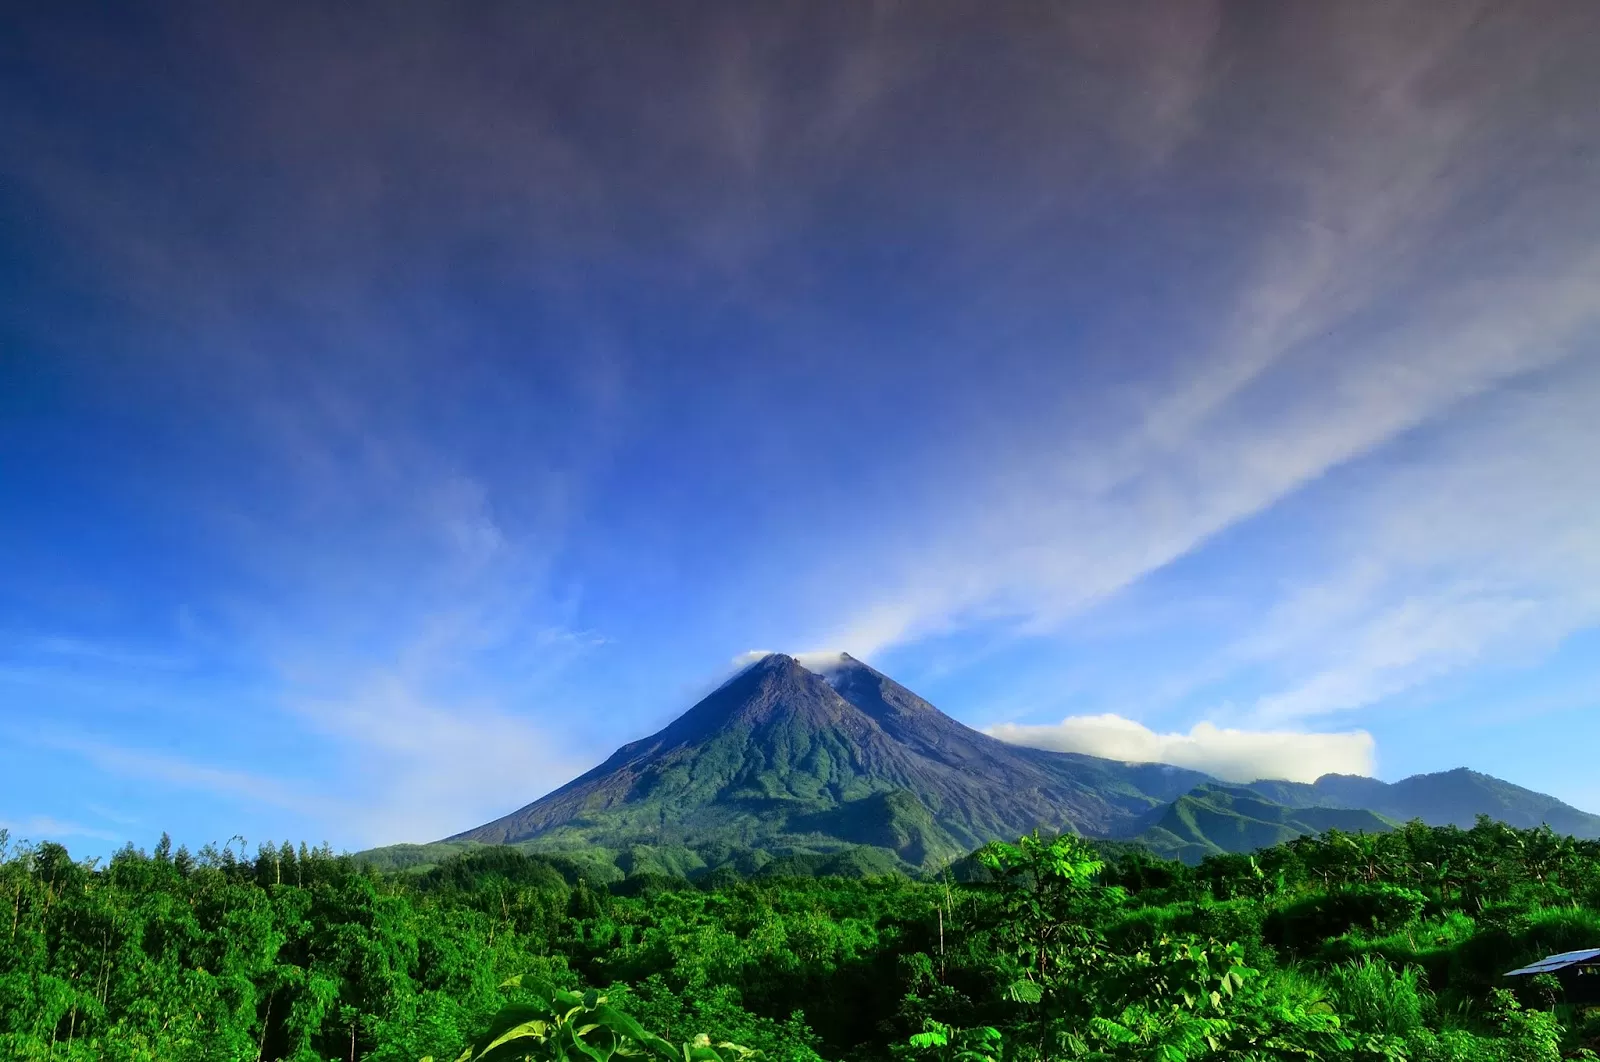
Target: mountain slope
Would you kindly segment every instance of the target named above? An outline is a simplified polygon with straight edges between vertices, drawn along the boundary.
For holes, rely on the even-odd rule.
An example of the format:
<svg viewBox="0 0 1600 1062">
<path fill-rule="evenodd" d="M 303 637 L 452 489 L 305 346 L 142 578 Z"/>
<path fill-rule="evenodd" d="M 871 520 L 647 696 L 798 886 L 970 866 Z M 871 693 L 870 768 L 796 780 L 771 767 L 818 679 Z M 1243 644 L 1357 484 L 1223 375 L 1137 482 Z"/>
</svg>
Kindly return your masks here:
<svg viewBox="0 0 1600 1062">
<path fill-rule="evenodd" d="M 1585 812 L 1551 797 L 1478 772 L 1460 768 L 1451 771 L 1407 777 L 1381 790 L 1359 784 L 1370 780 L 1328 775 L 1314 783 L 1320 791 L 1342 799 L 1360 793 L 1364 805 L 1396 819 L 1420 818 L 1431 824 L 1470 827 L 1480 813 L 1513 826 L 1527 828 L 1548 825 L 1557 832 L 1585 838 L 1600 838 L 1600 816 Z"/>
<path fill-rule="evenodd" d="M 1310 784 L 1266 779 L 1242 785 L 1205 784 L 1146 816 L 1127 838 L 1165 856 L 1192 862 L 1221 852 L 1245 852 L 1334 827 L 1347 832 L 1380 832 L 1417 817 L 1431 825 L 1472 826 L 1480 814 L 1524 829 L 1546 824 L 1558 832 L 1584 838 L 1600 837 L 1600 818 L 1546 796 L 1480 773 L 1459 769 L 1447 772 L 1413 776 L 1391 784 L 1363 776 L 1327 775 Z"/>
<path fill-rule="evenodd" d="M 782 654 L 771 654 L 730 680 L 660 732 L 624 746 L 598 767 L 526 807 L 449 840 L 490 843 L 603 844 L 724 844 L 783 852 L 829 851 L 853 843 L 888 848 L 913 865 L 927 865 L 968 852 L 990 839 L 1014 836 L 1039 826 L 1106 836 L 1124 829 L 1142 814 L 1209 779 L 1198 772 L 1159 765 L 1135 765 L 1009 745 L 964 726 L 875 670 L 843 654 L 819 673 Z"/>
<path fill-rule="evenodd" d="M 1547 824 L 1556 832 L 1586 839 L 1600 838 L 1600 816 L 1585 812 L 1551 797 L 1481 773 L 1462 768 L 1444 772 L 1412 776 L 1393 783 L 1352 775 L 1326 775 L 1311 784 L 1268 781 L 1251 783 L 1247 788 L 1268 799 L 1295 807 L 1325 806 L 1365 809 L 1396 821 L 1422 820 L 1430 825 L 1470 827 L 1481 814 L 1523 829 Z"/>
<path fill-rule="evenodd" d="M 1382 832 L 1393 828 L 1395 823 L 1369 810 L 1308 805 L 1294 806 L 1267 799 L 1251 788 L 1208 782 L 1146 817 L 1144 828 L 1128 838 L 1165 857 L 1196 863 L 1205 856 L 1231 852 L 1245 852 L 1334 828 L 1349 832 Z"/>
<path fill-rule="evenodd" d="M 1600 837 L 1600 818 L 1499 779 L 1465 770 L 1417 776 L 1391 784 L 1365 777 L 1328 775 L 1311 784 L 1275 780 L 1225 786 L 1199 772 L 1158 764 L 1133 764 L 1008 744 L 960 724 L 887 676 L 845 655 L 808 668 L 790 656 L 771 654 L 737 675 L 659 732 L 624 746 L 597 767 L 546 796 L 502 818 L 449 838 L 445 849 L 480 843 L 582 852 L 621 872 L 707 872 L 734 859 L 749 873 L 776 859 L 780 868 L 831 866 L 830 860 L 909 869 L 935 866 L 997 838 L 1012 838 L 1036 827 L 1134 841 L 1165 855 L 1195 860 L 1214 853 L 1246 851 L 1330 828 L 1377 831 L 1409 819 L 1468 826 L 1482 813 L 1522 828 L 1541 824 L 1582 837 Z M 425 859 L 424 852 L 396 854 L 410 863 Z"/>
</svg>

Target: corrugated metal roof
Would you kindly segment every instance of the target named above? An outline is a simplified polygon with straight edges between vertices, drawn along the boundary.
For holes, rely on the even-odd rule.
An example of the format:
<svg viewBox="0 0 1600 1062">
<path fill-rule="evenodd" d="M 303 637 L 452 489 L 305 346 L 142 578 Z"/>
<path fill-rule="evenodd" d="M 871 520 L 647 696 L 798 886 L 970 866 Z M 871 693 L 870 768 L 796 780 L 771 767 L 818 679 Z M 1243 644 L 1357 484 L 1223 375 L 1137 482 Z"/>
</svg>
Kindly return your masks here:
<svg viewBox="0 0 1600 1062">
<path fill-rule="evenodd" d="M 1600 960 L 1600 948 L 1596 948 L 1556 954 L 1522 968 L 1507 972 L 1505 976 L 1529 975 L 1543 973 L 1554 972 L 1571 966 Z"/>
</svg>

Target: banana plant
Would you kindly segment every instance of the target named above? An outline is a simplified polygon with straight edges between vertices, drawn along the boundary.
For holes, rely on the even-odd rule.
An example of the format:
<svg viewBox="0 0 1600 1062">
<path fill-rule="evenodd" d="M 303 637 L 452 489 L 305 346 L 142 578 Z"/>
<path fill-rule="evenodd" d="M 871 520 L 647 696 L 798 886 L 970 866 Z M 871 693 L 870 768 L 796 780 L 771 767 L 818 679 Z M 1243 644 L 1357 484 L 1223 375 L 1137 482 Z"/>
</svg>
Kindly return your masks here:
<svg viewBox="0 0 1600 1062">
<path fill-rule="evenodd" d="M 999 1062 L 1003 1047 L 1002 1034 L 994 1027 L 958 1028 L 933 1020 L 926 1021 L 923 1031 L 910 1037 L 906 1044 L 894 1051 L 897 1055 L 934 1062 Z"/>
<path fill-rule="evenodd" d="M 714 1042 L 704 1033 L 678 1046 L 644 1029 L 635 1019 L 608 1004 L 606 996 L 593 989 L 581 993 L 560 989 L 540 979 L 518 975 L 505 982 L 501 988 L 520 988 L 527 998 L 505 1005 L 493 1020 L 485 1036 L 459 1054 L 455 1062 L 609 1062 L 613 1059 L 647 1059 L 653 1062 L 736 1062 L 755 1056 L 755 1051 L 729 1042 Z M 420 1062 L 434 1062 L 430 1055 Z"/>
</svg>

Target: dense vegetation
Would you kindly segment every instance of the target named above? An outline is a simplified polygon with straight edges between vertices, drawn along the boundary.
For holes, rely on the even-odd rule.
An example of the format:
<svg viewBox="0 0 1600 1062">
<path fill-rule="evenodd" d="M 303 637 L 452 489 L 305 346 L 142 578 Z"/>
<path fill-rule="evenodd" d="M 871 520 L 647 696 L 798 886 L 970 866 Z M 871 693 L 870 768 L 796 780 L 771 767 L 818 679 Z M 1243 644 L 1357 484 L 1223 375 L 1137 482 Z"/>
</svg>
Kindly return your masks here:
<svg viewBox="0 0 1600 1062">
<path fill-rule="evenodd" d="M 413 874 L 381 872 L 325 850 L 267 846 L 248 859 L 232 849 L 122 851 L 103 866 L 73 861 L 59 845 L 0 846 L 0 1058 L 79 1060 L 449 1060 L 502 1034 L 516 1037 L 484 1057 L 727 1059 L 752 1049 L 773 1062 L 837 1059 L 971 1062 L 1053 1058 L 1178 1060 L 1209 1058 L 1540 1061 L 1576 1056 L 1600 1036 L 1600 1020 L 1568 1002 L 1548 977 L 1507 990 L 1502 972 L 1546 953 L 1600 944 L 1600 844 L 1483 821 L 1470 830 L 1411 825 L 1387 834 L 1324 833 L 1247 855 L 1216 856 L 1194 867 L 1063 837 L 994 844 L 935 878 L 741 877 L 728 866 L 696 882 L 644 872 L 606 885 L 574 860 L 483 847 Z"/>
</svg>

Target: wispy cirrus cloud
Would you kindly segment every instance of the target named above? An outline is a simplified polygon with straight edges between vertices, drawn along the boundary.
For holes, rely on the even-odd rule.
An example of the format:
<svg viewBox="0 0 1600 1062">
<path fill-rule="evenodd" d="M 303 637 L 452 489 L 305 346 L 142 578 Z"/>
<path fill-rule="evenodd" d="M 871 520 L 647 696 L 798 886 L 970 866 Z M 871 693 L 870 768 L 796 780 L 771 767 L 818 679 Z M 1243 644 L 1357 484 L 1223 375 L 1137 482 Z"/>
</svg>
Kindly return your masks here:
<svg viewBox="0 0 1600 1062">
<path fill-rule="evenodd" d="M 89 839 L 103 841 L 115 841 L 120 839 L 118 835 L 111 831 L 70 821 L 64 821 L 48 815 L 41 815 L 18 819 L 0 818 L 0 829 L 7 832 L 12 843 L 36 841 L 56 841 L 76 839 Z"/>
<path fill-rule="evenodd" d="M 337 803 L 316 785 L 302 779 L 282 778 L 195 760 L 154 749 L 124 746 L 89 736 L 48 733 L 31 737 L 30 744 L 77 756 L 108 774 L 246 802 L 305 813 L 337 809 Z"/>
<path fill-rule="evenodd" d="M 1593 389 L 1566 372 L 1588 359 L 1600 269 L 1590 225 L 1571 225 L 1588 195 L 1562 160 L 1565 143 L 1600 132 L 1591 115 L 1578 133 L 1564 104 L 1533 104 L 1549 86 L 1539 68 L 1571 50 L 1549 29 L 1528 33 L 1529 52 L 1499 68 L 1493 84 L 1471 81 L 1475 27 L 1469 11 L 1405 30 L 1418 37 L 1405 47 L 1362 48 L 1386 37 L 1385 18 L 1339 17 L 1339 44 L 1319 59 L 1334 79 L 1317 108 L 1360 96 L 1369 106 L 1334 111 L 1302 139 L 1231 127 L 1226 93 L 1219 88 L 1198 114 L 1200 138 L 1235 135 L 1285 207 L 1262 211 L 1269 220 L 1214 332 L 1196 339 L 1113 410 L 1077 419 L 1068 396 L 1056 435 L 1022 428 L 969 480 L 946 478 L 939 489 L 962 503 L 870 559 L 875 573 L 848 582 L 874 586 L 843 619 L 821 625 L 822 641 L 867 654 L 982 624 L 1045 633 L 1344 470 L 1373 485 L 1370 501 L 1329 494 L 1325 527 L 1446 524 L 1479 528 L 1469 551 L 1502 572 L 1538 567 L 1543 574 L 1511 595 L 1449 568 L 1457 546 L 1392 555 L 1359 623 L 1345 632 L 1351 668 L 1308 677 L 1305 689 L 1262 700 L 1266 715 L 1315 713 L 1314 703 L 1364 704 L 1516 644 L 1530 611 L 1553 638 L 1593 621 L 1582 601 L 1594 582 L 1579 549 L 1550 547 L 1582 522 L 1583 473 L 1570 465 L 1594 445 L 1587 426 L 1567 416 L 1526 431 L 1545 414 L 1529 409 L 1521 426 L 1493 425 L 1496 394 L 1526 388 L 1581 408 Z M 1381 456 L 1423 433 L 1451 430 L 1482 445 L 1440 450 L 1425 471 L 1390 480 Z M 1318 558 L 1358 580 L 1367 565 L 1365 540 L 1352 530 Z M 1498 508 L 1512 479 L 1521 484 L 1509 519 Z M 1479 500 L 1470 507 L 1447 502 L 1452 492 Z"/>
<path fill-rule="evenodd" d="M 361 804 L 349 807 L 342 818 L 342 828 L 365 844 L 437 839 L 506 813 L 587 769 L 591 764 L 573 753 L 547 721 L 536 722 L 514 714 L 492 701 L 479 701 L 418 686 L 399 676 L 380 674 L 327 700 L 296 702 L 292 709 L 302 716 L 309 731 L 337 743 L 357 773 L 351 788 L 361 793 Z"/>
<path fill-rule="evenodd" d="M 42 635 L 21 641 L 19 648 L 26 654 L 43 659 L 133 669 L 145 669 L 162 671 L 179 670 L 192 665 L 191 661 L 176 655 L 139 649 L 123 645 L 60 635 Z"/>
<path fill-rule="evenodd" d="M 76 416 L 115 427 L 40 438 L 39 455 L 78 450 L 38 501 L 84 492 L 119 535 L 54 555 L 84 524 L 82 508 L 63 504 L 29 539 L 130 635 L 97 642 L 47 581 L 23 609 L 67 618 L 13 626 L 58 638 L 4 677 L 24 702 L 125 723 L 93 760 L 105 773 L 312 815 L 261 763 L 291 764 L 356 842 L 429 836 L 505 810 L 562 781 L 600 743 L 634 736 L 739 645 L 816 646 L 982 671 L 994 645 L 1041 642 L 1080 662 L 1093 613 L 1185 566 L 1206 570 L 1198 593 L 1236 605 L 1188 626 L 1196 673 L 1161 674 L 1171 644 L 1154 646 L 1097 690 L 1062 692 L 1061 668 L 995 697 L 1035 719 L 1101 713 L 1067 702 L 1081 694 L 1126 717 L 1189 713 L 1156 729 L 1186 736 L 1192 719 L 1285 730 L 1555 643 L 1594 620 L 1588 423 L 1599 227 L 1591 147 L 1600 137 L 1587 50 L 1600 16 L 1578 6 L 1231 10 L 1187 0 L 1147 6 L 972 14 L 920 5 L 712 11 L 685 23 L 578 16 L 553 36 L 532 8 L 438 15 L 373 6 L 356 40 L 339 12 L 306 19 L 198 8 L 151 27 L 146 48 L 75 21 L 21 27 L 16 67 L 52 101 L 0 93 L 6 183 L 40 264 L 13 294 L 26 343 L 70 358 Z M 138 726 L 182 700 L 184 733 L 211 712 L 193 747 L 145 756 Z M 177 614 L 202 617 L 206 637 L 143 635 Z M 1285 528 L 1262 556 L 1236 542 L 1273 520 Z M 581 691 L 558 680 L 602 656 Z M 124 135 L 162 128 L 160 151 Z M 232 731 L 265 718 L 242 753 Z"/>
<path fill-rule="evenodd" d="M 1373 472 L 1361 497 L 1351 501 L 1332 531 L 1349 557 L 1314 583 L 1287 594 L 1258 631 L 1238 646 L 1241 657 L 1273 661 L 1292 678 L 1254 706 L 1261 718 L 1307 717 L 1360 708 L 1477 663 L 1537 658 L 1571 632 L 1600 624 L 1600 545 L 1592 530 L 1600 524 L 1600 475 L 1591 456 L 1600 451 L 1600 433 L 1591 412 L 1600 400 L 1600 364 L 1591 355 L 1554 375 L 1482 402 L 1469 422 L 1446 426 L 1402 461 Z"/>
</svg>

